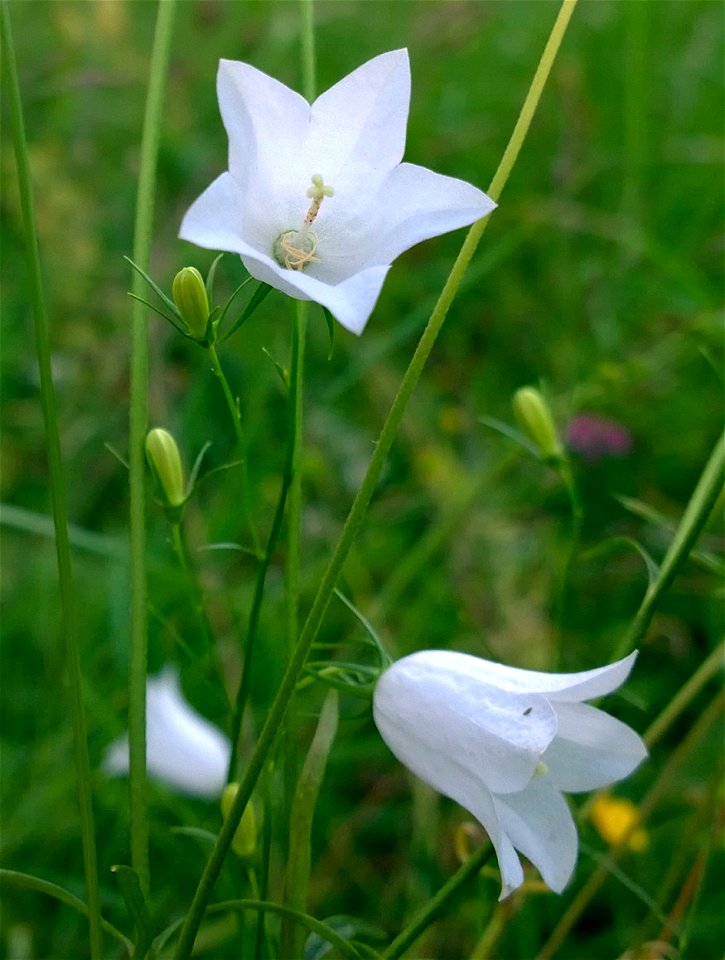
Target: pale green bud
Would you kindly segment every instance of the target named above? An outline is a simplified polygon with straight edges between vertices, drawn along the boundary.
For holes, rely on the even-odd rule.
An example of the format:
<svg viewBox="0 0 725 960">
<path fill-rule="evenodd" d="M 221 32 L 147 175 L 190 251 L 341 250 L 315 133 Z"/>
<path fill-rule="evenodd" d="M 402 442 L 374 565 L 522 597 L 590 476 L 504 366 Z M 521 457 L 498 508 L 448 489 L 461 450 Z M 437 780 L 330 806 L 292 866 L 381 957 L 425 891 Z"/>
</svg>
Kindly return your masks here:
<svg viewBox="0 0 725 960">
<path fill-rule="evenodd" d="M 181 317 L 185 324 L 190 336 L 197 340 L 203 340 L 206 336 L 210 312 L 209 302 L 203 278 L 197 269 L 193 267 L 185 267 L 175 275 L 172 286 L 172 296 Z"/>
<path fill-rule="evenodd" d="M 532 387 L 523 387 L 515 392 L 512 402 L 514 413 L 521 429 L 540 451 L 542 458 L 548 461 L 561 461 L 564 457 L 564 452 L 558 436 L 554 421 L 547 403 L 542 394 L 536 389 Z"/>
<path fill-rule="evenodd" d="M 168 507 L 177 508 L 182 505 L 185 499 L 183 471 L 178 447 L 174 438 L 169 432 L 161 428 L 154 428 L 148 432 L 145 442 L 145 448 L 147 459 L 164 501 Z"/>
<path fill-rule="evenodd" d="M 256 817 L 253 804 L 250 800 L 243 813 L 240 823 L 235 832 L 231 845 L 234 852 L 241 858 L 249 858 L 254 852 L 256 847 L 257 833 Z M 225 787 L 221 797 L 221 808 L 224 821 L 228 818 L 239 788 L 239 783 L 230 783 Z"/>
</svg>

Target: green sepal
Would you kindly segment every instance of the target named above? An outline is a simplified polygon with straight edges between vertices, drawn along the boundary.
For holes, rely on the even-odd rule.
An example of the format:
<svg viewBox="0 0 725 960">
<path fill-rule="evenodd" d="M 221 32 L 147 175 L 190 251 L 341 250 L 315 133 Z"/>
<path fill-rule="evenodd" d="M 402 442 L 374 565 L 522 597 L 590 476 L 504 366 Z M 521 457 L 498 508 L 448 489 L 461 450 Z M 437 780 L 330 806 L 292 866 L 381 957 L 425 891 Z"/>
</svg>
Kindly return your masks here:
<svg viewBox="0 0 725 960">
<path fill-rule="evenodd" d="M 289 370 L 276 360 L 268 350 L 264 346 L 261 350 L 274 365 L 285 387 L 289 389 L 290 383 L 290 379 Z"/>
<path fill-rule="evenodd" d="M 334 349 L 335 323 L 334 318 L 329 310 L 325 307 L 321 305 L 321 306 L 327 325 L 330 344 L 327 360 L 331 360 L 333 355 Z"/>
<path fill-rule="evenodd" d="M 213 286 L 218 265 L 225 253 L 219 253 L 212 263 L 207 274 L 205 285 L 208 299 L 210 304 L 213 303 Z"/>
</svg>

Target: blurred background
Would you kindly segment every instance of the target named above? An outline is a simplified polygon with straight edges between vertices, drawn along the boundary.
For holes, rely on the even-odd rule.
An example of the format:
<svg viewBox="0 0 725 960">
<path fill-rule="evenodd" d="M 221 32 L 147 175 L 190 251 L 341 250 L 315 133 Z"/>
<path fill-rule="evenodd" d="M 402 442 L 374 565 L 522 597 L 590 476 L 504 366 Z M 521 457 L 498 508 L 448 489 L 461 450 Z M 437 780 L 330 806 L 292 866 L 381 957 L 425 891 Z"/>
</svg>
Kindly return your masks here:
<svg viewBox="0 0 725 960">
<path fill-rule="evenodd" d="M 627 2 L 580 3 L 519 159 L 414 396 L 365 527 L 345 569 L 343 588 L 398 656 L 420 648 L 451 647 L 525 667 L 547 669 L 556 637 L 562 670 L 586 669 L 609 661 L 648 583 L 642 556 L 620 538 L 634 538 L 659 561 L 721 429 L 723 265 L 723 21 L 721 4 L 707 0 Z M 149 1 L 11 2 L 49 312 L 74 550 L 104 906 L 108 919 L 129 929 L 110 865 L 128 862 L 126 787 L 98 770 L 107 744 L 124 730 L 128 657 L 127 475 L 111 448 L 126 457 L 131 300 L 127 296 L 140 137 L 156 6 Z M 2 691 L 2 865 L 42 876 L 84 895 L 68 710 L 58 629 L 59 608 L 43 429 L 12 143 L 7 132 L 1 145 L 3 270 L 2 361 L 3 640 Z M 406 159 L 487 188 L 502 154 L 558 9 L 556 1 L 390 2 L 349 0 L 316 4 L 318 91 L 380 52 L 407 46 L 414 79 Z M 463 231 L 418 245 L 395 262 L 366 331 L 359 339 L 337 327 L 332 357 L 323 312 L 310 308 L 305 414 L 303 612 L 311 598 L 369 458 L 376 435 L 463 237 Z M 343 717 L 318 807 L 310 910 L 317 916 L 356 914 L 392 934 L 456 867 L 452 837 L 465 812 L 414 784 L 381 743 L 367 711 L 343 699 Z M 184 264 L 207 270 L 214 256 L 175 238 L 185 209 L 226 165 L 226 137 L 216 103 L 215 78 L 219 57 L 243 60 L 300 90 L 299 11 L 296 2 L 180 2 L 163 121 L 151 275 L 165 290 Z M 690 754 L 651 823 L 649 846 L 622 864 L 638 893 L 612 878 L 559 956 L 618 957 L 635 936 L 675 849 L 711 850 L 712 824 L 689 829 L 723 753 L 716 735 Z M 712 524 L 658 611 L 632 679 L 611 710 L 642 733 L 714 647 L 722 633 L 721 529 Z M 275 291 L 223 349 L 222 362 L 242 401 L 255 519 L 267 532 L 276 501 L 286 433 L 284 388 L 268 355 L 287 364 L 291 310 Z M 235 459 L 233 433 L 205 353 L 152 315 L 149 418 L 175 434 L 188 470 L 206 441 L 208 469 Z M 233 468 L 203 484 L 184 521 L 230 687 L 239 675 L 239 643 L 253 584 L 254 562 L 240 551 L 204 551 L 209 543 L 246 543 Z M 189 701 L 223 728 L 228 724 L 210 674 L 195 668 L 193 615 L 169 545 L 168 527 L 149 483 L 150 669 L 177 662 Z M 554 594 L 569 538 L 569 502 L 560 478 L 480 419 L 512 420 L 511 395 L 525 383 L 542 386 L 569 446 L 586 515 L 564 615 L 557 623 Z M 207 852 L 198 840 L 173 833 L 180 824 L 218 830 L 218 808 L 152 786 L 152 881 L 158 917 L 173 918 L 185 909 Z M 15 891 L 7 897 L 1 955 L 9 959 L 86 956 L 84 919 L 54 901 Z M 499 892 L 493 869 L 420 947 L 441 960 L 470 954 Z M 715 842 L 693 910 L 685 916 L 687 957 L 703 960 L 721 951 L 722 847 Z M 269 576 L 253 708 L 261 719 L 283 668 L 283 549 Z M 502 956 L 532 958 L 578 886 L 562 896 L 529 896 L 501 940 Z M 709 687 L 621 792 L 636 801 L 714 694 Z M 332 604 L 321 635 L 359 655 L 362 630 L 342 604 Z M 245 277 L 239 259 L 227 254 L 219 268 L 219 301 Z M 244 895 L 243 872 L 232 863 L 218 885 L 219 899 Z M 585 878 L 603 841 L 586 826 L 578 876 Z M 211 935 L 201 956 L 226 956 L 223 930 Z M 309 741 L 312 720 L 302 719 L 299 750 Z M 320 707 L 318 690 L 304 704 L 311 715 Z"/>
</svg>

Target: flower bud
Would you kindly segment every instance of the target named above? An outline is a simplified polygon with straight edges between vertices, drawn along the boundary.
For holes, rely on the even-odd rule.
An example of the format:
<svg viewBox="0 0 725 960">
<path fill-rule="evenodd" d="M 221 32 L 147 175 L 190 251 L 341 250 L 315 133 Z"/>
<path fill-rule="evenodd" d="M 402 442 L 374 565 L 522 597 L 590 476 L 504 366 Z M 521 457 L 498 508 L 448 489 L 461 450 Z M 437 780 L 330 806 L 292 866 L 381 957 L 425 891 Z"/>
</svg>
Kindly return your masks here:
<svg viewBox="0 0 725 960">
<path fill-rule="evenodd" d="M 174 438 L 169 432 L 161 428 L 154 428 L 148 432 L 145 442 L 145 448 L 147 459 L 166 506 L 173 508 L 178 508 L 184 503 L 185 497 L 183 472 L 178 447 Z"/>
<path fill-rule="evenodd" d="M 190 336 L 197 340 L 203 340 L 206 336 L 210 312 L 209 302 L 203 278 L 197 269 L 193 267 L 185 267 L 175 275 L 172 286 L 172 296 L 177 308 Z"/>
<path fill-rule="evenodd" d="M 560 461 L 565 457 L 549 407 L 541 393 L 533 387 L 523 387 L 515 392 L 512 402 L 513 410 L 520 427 L 527 437 L 535 444 L 544 460 L 549 461 Z"/>
<path fill-rule="evenodd" d="M 244 810 L 241 820 L 232 840 L 232 849 L 241 858 L 249 857 L 255 852 L 257 832 L 256 817 L 251 799 Z M 229 783 L 224 789 L 221 798 L 221 808 L 224 821 L 228 818 L 239 788 L 239 783 Z"/>
</svg>

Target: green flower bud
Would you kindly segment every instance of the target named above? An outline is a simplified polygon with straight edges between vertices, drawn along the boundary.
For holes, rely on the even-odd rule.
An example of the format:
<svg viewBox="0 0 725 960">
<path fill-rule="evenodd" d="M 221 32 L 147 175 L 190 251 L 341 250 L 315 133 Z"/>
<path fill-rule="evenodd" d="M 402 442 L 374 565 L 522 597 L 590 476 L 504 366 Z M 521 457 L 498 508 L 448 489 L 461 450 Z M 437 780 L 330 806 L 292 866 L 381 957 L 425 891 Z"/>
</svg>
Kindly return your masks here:
<svg viewBox="0 0 725 960">
<path fill-rule="evenodd" d="M 181 506 L 185 499 L 183 471 L 178 447 L 174 438 L 168 431 L 160 428 L 154 428 L 148 432 L 145 442 L 145 449 L 148 462 L 166 506 L 172 508 L 177 508 Z"/>
<path fill-rule="evenodd" d="M 175 275 L 172 286 L 172 296 L 177 308 L 190 336 L 197 340 L 204 340 L 206 336 L 210 312 L 209 302 L 203 278 L 197 269 L 193 267 L 185 267 Z"/>
<path fill-rule="evenodd" d="M 547 461 L 560 461 L 564 459 L 564 451 L 559 439 L 554 421 L 549 408 L 542 394 L 533 387 L 523 387 L 515 392 L 512 402 L 514 413 L 521 429 L 525 434 L 536 446 L 540 452 L 543 459 Z"/>
<path fill-rule="evenodd" d="M 257 831 L 256 816 L 251 799 L 245 808 L 239 825 L 236 830 L 231 845 L 234 852 L 241 858 L 249 858 L 254 852 L 256 847 Z M 223 818 L 227 820 L 239 788 L 239 783 L 230 783 L 225 787 L 221 797 L 221 807 Z"/>
</svg>

